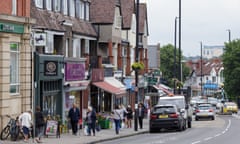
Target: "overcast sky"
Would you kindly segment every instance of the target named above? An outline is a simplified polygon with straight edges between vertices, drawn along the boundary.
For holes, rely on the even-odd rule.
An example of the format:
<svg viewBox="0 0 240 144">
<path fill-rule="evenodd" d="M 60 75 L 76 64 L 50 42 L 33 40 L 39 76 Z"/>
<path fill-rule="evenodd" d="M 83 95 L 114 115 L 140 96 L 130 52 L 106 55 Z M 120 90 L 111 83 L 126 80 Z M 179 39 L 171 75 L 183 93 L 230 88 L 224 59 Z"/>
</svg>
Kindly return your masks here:
<svg viewBox="0 0 240 144">
<path fill-rule="evenodd" d="M 200 55 L 200 41 L 205 45 L 224 45 L 224 42 L 227 42 L 229 38 L 227 29 L 230 29 L 231 33 L 231 39 L 239 39 L 240 35 L 240 0 L 181 0 L 182 9 L 181 18 L 182 16 L 181 23 L 182 26 L 181 31 L 182 31 L 181 38 L 181 47 L 184 56 L 193 56 Z M 176 16 L 179 17 L 179 0 L 142 0 L 139 2 L 147 2 L 148 14 L 149 38 L 149 44 L 155 44 L 160 43 L 161 46 L 165 45 L 170 43 L 174 45 L 174 21 Z M 179 47 L 178 42 L 177 43 L 177 47 Z"/>
</svg>

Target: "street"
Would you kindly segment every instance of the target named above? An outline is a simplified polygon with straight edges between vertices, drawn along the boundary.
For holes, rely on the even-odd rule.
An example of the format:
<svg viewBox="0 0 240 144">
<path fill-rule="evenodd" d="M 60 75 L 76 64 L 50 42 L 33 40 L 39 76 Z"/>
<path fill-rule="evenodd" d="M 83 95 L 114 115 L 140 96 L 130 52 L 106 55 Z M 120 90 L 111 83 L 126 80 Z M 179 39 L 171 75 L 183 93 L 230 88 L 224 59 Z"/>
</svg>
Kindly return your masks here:
<svg viewBox="0 0 240 144">
<path fill-rule="evenodd" d="M 113 144 L 111 143 L 118 144 L 152 144 L 217 144 L 215 143 L 222 144 L 235 144 L 239 142 L 239 138 L 236 134 L 240 133 L 240 128 L 239 130 L 240 123 L 239 116 L 223 115 L 215 117 L 217 119 L 213 121 L 209 120 L 193 121 L 193 127 L 190 129 L 186 129 L 188 130 L 180 132 L 170 131 L 166 131 L 152 134 L 148 133 L 140 135 L 118 139 L 111 141 L 107 141 L 100 144 Z"/>
</svg>

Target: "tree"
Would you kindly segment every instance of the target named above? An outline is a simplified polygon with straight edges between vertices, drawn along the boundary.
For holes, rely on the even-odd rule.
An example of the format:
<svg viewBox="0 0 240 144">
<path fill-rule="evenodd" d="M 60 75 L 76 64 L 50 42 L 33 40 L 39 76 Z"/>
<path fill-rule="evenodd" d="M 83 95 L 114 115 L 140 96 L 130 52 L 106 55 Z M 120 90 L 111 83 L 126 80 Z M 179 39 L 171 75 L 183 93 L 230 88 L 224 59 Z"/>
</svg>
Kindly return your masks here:
<svg viewBox="0 0 240 144">
<path fill-rule="evenodd" d="M 162 73 L 162 77 L 166 80 L 168 85 L 171 87 L 175 86 L 174 85 L 174 80 L 179 82 L 179 75 L 180 77 L 179 70 L 179 51 L 180 50 L 176 49 L 176 79 L 174 79 L 174 46 L 170 44 L 169 44 L 160 48 L 160 60 L 161 64 L 160 65 L 160 69 Z M 182 81 L 183 83 L 188 75 L 189 75 L 190 69 L 183 64 L 182 67 L 183 81 Z M 181 60 L 183 57 L 181 52 L 181 54 Z"/>
<path fill-rule="evenodd" d="M 225 47 L 223 57 L 224 75 L 225 80 L 224 83 L 224 89 L 226 93 L 230 96 L 235 99 L 236 98 L 239 96 L 240 96 L 240 89 L 239 84 L 240 86 L 240 40 L 235 40 L 228 43 L 225 43 Z"/>
</svg>

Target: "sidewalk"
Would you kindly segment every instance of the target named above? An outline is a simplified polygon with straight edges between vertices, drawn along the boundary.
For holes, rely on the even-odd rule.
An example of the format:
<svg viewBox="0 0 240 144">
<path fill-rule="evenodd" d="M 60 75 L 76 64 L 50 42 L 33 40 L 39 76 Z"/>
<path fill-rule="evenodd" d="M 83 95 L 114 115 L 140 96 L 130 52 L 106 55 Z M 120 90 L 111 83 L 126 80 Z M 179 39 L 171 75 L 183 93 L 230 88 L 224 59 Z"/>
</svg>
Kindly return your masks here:
<svg viewBox="0 0 240 144">
<path fill-rule="evenodd" d="M 96 136 L 85 136 L 82 128 L 81 131 L 80 129 L 79 135 L 76 136 L 71 134 L 72 133 L 61 134 L 60 138 L 56 138 L 56 136 L 50 136 L 46 138 L 43 138 L 43 143 L 41 144 L 92 144 L 103 141 L 120 138 L 139 134 L 146 133 L 149 131 L 149 120 L 145 118 L 143 121 L 143 129 L 139 129 L 138 127 L 138 131 L 135 131 L 134 128 L 134 119 L 132 122 L 133 128 L 122 128 L 117 136 L 115 133 L 115 129 L 111 128 L 112 129 L 103 129 L 99 132 L 96 132 Z M 0 144 L 27 144 L 21 140 L 14 142 L 6 140 L 7 141 L 0 141 Z M 36 144 L 36 142 L 34 142 L 31 140 L 33 139 L 29 140 L 29 144 Z"/>
</svg>

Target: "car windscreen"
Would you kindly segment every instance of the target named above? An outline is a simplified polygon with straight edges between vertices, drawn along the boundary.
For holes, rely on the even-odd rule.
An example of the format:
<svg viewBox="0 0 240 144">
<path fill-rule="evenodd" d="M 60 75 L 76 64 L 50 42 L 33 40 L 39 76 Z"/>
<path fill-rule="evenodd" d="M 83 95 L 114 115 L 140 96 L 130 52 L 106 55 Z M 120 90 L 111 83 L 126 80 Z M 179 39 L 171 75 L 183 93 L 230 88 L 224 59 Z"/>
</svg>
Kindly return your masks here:
<svg viewBox="0 0 240 144">
<path fill-rule="evenodd" d="M 155 107 L 153 111 L 153 113 L 167 114 L 173 113 L 177 112 L 176 111 L 174 107 Z"/>
<path fill-rule="evenodd" d="M 160 105 L 165 105 L 170 104 L 175 105 L 179 108 L 184 109 L 185 108 L 185 104 L 184 99 L 160 99 L 159 102 Z"/>
</svg>

